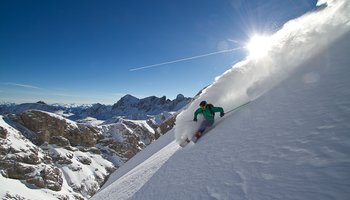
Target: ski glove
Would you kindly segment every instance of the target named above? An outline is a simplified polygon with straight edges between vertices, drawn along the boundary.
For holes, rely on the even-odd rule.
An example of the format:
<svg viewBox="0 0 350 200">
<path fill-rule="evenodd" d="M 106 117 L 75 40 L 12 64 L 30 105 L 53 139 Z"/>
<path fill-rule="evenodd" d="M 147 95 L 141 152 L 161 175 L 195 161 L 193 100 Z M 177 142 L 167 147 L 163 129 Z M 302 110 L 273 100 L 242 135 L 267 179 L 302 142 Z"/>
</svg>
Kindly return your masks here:
<svg viewBox="0 0 350 200">
<path fill-rule="evenodd" d="M 197 118 L 194 118 L 193 121 L 197 122 Z"/>
<path fill-rule="evenodd" d="M 222 112 L 220 113 L 220 117 L 222 117 L 226 114 L 223 112 Z"/>
</svg>

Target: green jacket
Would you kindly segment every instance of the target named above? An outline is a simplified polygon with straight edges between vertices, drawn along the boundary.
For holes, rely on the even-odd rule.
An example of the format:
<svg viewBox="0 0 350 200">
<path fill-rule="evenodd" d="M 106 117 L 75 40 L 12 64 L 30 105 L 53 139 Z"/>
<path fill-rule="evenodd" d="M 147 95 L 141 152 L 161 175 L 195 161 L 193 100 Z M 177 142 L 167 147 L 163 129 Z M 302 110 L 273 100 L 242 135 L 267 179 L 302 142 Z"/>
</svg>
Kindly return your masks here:
<svg viewBox="0 0 350 200">
<path fill-rule="evenodd" d="M 199 114 L 203 114 L 204 118 L 209 121 L 212 122 L 214 122 L 214 113 L 217 112 L 223 113 L 224 111 L 222 107 L 214 107 L 214 106 L 210 108 L 209 109 L 208 103 L 204 109 L 200 108 L 197 109 L 194 114 L 194 119 L 197 119 L 197 115 Z"/>
</svg>

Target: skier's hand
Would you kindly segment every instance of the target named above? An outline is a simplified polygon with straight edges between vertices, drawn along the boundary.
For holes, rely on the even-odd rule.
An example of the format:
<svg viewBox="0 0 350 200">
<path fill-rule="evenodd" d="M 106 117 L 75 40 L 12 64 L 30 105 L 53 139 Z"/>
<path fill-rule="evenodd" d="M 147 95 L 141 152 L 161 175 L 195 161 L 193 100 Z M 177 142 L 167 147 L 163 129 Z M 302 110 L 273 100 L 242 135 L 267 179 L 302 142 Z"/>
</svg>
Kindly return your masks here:
<svg viewBox="0 0 350 200">
<path fill-rule="evenodd" d="M 220 117 L 222 117 L 226 114 L 223 112 L 222 112 L 220 113 Z"/>
<path fill-rule="evenodd" d="M 197 122 L 197 118 L 194 118 L 193 121 Z"/>
</svg>

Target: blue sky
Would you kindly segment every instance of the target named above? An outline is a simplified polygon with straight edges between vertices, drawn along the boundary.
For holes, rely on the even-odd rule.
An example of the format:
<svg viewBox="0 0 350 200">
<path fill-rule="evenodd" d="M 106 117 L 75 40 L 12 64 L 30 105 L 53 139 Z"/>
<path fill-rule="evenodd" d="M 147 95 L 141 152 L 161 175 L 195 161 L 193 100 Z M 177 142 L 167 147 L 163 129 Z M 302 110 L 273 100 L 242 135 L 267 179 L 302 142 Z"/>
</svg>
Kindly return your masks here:
<svg viewBox="0 0 350 200">
<path fill-rule="evenodd" d="M 179 92 L 187 96 L 193 96 L 204 87 L 213 82 L 216 77 L 247 56 L 247 51 L 243 49 L 227 52 L 221 51 L 243 47 L 253 33 L 270 34 L 278 30 L 287 21 L 314 9 L 316 4 L 315 0 L 192 0 L 130 0 L 126 1 L 68 0 L 33 1 L 25 0 L 0 0 L 0 102 L 13 102 L 17 103 L 43 101 L 50 103 L 96 103 L 113 104 L 126 94 L 131 94 L 140 98 L 153 95 L 158 96 L 166 96 L 172 100 Z M 223 52 L 209 56 L 133 71 L 131 69 L 208 54 L 213 52 Z"/>
</svg>

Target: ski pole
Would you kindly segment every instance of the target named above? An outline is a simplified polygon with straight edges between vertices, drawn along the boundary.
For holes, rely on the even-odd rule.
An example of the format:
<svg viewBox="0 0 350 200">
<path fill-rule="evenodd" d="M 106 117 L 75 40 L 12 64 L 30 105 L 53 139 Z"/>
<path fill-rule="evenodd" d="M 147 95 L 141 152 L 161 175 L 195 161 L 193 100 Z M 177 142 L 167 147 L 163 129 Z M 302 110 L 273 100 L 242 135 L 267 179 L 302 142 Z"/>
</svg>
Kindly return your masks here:
<svg viewBox="0 0 350 200">
<path fill-rule="evenodd" d="M 227 114 L 236 110 L 246 105 L 252 101 L 249 101 L 233 109 L 226 112 L 224 113 Z"/>
</svg>

